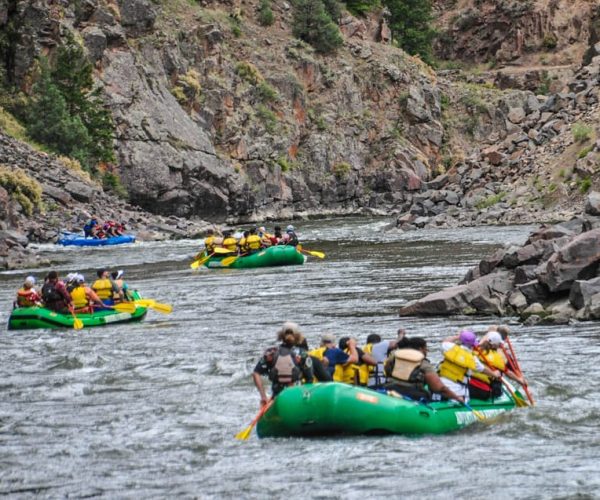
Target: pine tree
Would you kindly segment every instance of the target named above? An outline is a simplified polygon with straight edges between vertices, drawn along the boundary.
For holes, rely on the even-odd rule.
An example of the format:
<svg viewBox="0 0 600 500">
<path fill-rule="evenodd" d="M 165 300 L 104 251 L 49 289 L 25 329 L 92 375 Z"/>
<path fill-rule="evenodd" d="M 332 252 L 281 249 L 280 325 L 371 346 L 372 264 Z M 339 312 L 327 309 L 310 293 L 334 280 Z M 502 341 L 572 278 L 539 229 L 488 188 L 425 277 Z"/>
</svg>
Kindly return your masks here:
<svg viewBox="0 0 600 500">
<path fill-rule="evenodd" d="M 410 54 L 415 55 L 419 55 L 426 63 L 431 63 L 432 51 L 432 41 L 435 35 L 435 31 L 431 28 L 432 16 L 432 8 L 430 0 L 384 0 L 384 3 L 391 13 L 389 26 L 394 40 L 396 44 Z"/>
<path fill-rule="evenodd" d="M 343 41 L 337 26 L 331 19 L 325 10 L 322 0 L 296 0 L 293 22 L 293 34 L 297 37 L 312 45 L 317 52 L 328 53 L 335 51 L 338 47 L 342 45 Z"/>
</svg>

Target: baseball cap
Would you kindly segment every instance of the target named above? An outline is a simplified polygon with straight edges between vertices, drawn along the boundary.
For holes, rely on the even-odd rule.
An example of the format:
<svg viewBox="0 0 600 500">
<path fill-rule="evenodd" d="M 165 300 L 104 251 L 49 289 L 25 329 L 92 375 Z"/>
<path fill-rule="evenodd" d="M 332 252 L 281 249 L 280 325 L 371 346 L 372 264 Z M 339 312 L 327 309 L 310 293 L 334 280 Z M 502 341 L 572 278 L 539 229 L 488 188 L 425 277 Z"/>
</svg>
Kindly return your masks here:
<svg viewBox="0 0 600 500">
<path fill-rule="evenodd" d="M 464 331 L 461 331 L 459 336 L 459 340 L 462 344 L 470 347 L 474 347 L 478 345 L 478 341 L 475 333 L 471 331 L 467 330 L 462 330 Z"/>
<path fill-rule="evenodd" d="M 503 341 L 502 337 L 500 333 L 496 331 L 492 331 L 487 334 L 486 337 L 488 341 L 491 345 L 499 346 L 502 345 Z"/>
</svg>

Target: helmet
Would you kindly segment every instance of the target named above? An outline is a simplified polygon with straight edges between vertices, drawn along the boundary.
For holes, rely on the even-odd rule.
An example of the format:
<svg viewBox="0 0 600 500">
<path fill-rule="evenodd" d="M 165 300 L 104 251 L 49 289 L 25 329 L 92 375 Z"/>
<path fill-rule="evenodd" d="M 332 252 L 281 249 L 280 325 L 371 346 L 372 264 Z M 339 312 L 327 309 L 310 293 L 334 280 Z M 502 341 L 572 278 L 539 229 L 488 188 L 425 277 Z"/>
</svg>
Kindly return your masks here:
<svg viewBox="0 0 600 500">
<path fill-rule="evenodd" d="M 286 228 L 286 232 L 294 231 L 294 226 L 292 225 L 288 225 Z"/>
<path fill-rule="evenodd" d="M 36 281 L 34 276 L 27 276 L 25 280 L 25 284 L 26 284 L 32 287 L 34 286 Z"/>
<path fill-rule="evenodd" d="M 468 330 L 465 330 L 461 331 L 459 336 L 459 340 L 462 344 L 470 347 L 474 347 L 478 345 L 478 341 L 476 336 L 474 332 Z"/>
<path fill-rule="evenodd" d="M 75 279 L 80 283 L 84 283 L 85 282 L 85 278 L 84 275 L 80 274 L 77 274 Z"/>
</svg>

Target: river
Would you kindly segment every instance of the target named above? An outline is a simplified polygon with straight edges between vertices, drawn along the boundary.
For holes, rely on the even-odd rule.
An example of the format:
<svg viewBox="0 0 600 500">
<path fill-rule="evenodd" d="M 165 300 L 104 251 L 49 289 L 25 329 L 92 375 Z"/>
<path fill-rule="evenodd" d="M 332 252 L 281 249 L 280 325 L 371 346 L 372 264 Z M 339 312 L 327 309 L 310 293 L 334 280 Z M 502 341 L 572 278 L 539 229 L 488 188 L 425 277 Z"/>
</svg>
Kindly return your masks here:
<svg viewBox="0 0 600 500">
<path fill-rule="evenodd" d="M 499 499 L 600 498 L 600 408 L 596 361 L 600 355 L 600 335 L 597 323 L 527 327 L 511 323 L 513 344 L 538 404 L 533 408 L 515 411 L 492 425 L 480 423 L 462 431 L 444 436 L 413 438 L 390 436 L 313 439 L 233 439 L 257 413 L 259 398 L 249 375 L 263 350 L 274 343 L 276 330 L 285 319 L 298 322 L 312 347 L 324 331 L 357 336 L 360 346 L 372 331 L 391 340 L 399 327 L 429 339 L 432 362 L 441 359 L 435 344 L 465 325 L 483 332 L 493 317 L 399 318 L 396 311 L 402 303 L 458 282 L 470 267 L 504 243 L 523 243 L 532 227 L 494 227 L 397 233 L 384 230 L 389 220 L 348 218 L 297 223 L 297 229 L 305 248 L 326 252 L 326 259 L 309 258 L 304 266 L 242 270 L 190 270 L 190 257 L 199 250 L 199 241 L 156 242 L 101 249 L 40 247 L 60 272 L 81 271 L 91 282 L 97 268 L 124 269 L 127 282 L 147 297 L 174 305 L 170 316 L 151 311 L 142 323 L 78 330 L 6 331 L 6 325 L 15 291 L 27 274 L 44 275 L 39 270 L 0 273 L 0 494 L 13 498 L 267 498 L 492 498 Z"/>
</svg>

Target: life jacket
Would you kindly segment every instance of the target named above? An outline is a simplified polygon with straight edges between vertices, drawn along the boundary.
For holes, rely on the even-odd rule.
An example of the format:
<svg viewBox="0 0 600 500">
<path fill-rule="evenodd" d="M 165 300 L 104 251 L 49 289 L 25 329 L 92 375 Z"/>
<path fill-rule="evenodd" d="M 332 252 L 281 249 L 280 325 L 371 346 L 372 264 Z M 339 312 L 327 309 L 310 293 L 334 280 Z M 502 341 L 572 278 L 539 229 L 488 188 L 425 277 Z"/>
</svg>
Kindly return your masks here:
<svg viewBox="0 0 600 500">
<path fill-rule="evenodd" d="M 215 246 L 215 236 L 207 236 L 209 237 L 205 238 L 204 243 L 206 250 L 207 254 L 213 253 Z"/>
<path fill-rule="evenodd" d="M 288 231 L 287 233 L 288 237 L 286 242 L 284 243 L 287 245 L 293 246 L 297 246 L 299 243 L 298 237 L 294 231 Z"/>
<path fill-rule="evenodd" d="M 263 233 L 261 239 L 261 243 L 263 247 L 269 247 L 277 243 L 273 243 L 273 236 L 267 233 Z"/>
<path fill-rule="evenodd" d="M 40 297 L 36 290 L 32 288 L 28 289 L 22 288 L 17 291 L 17 307 L 31 307 L 35 306 L 40 299 Z"/>
<path fill-rule="evenodd" d="M 295 360 L 295 355 L 291 349 L 281 345 L 274 354 L 272 363 L 272 367 L 269 373 L 269 377 L 272 382 L 285 386 L 292 385 L 301 381 L 302 373 Z"/>
<path fill-rule="evenodd" d="M 84 286 L 78 286 L 69 291 L 73 302 L 73 308 L 78 309 L 83 308 L 88 306 L 88 301 L 86 293 Z"/>
<path fill-rule="evenodd" d="M 247 253 L 248 250 L 245 237 L 239 238 L 238 245 L 241 253 Z"/>
<path fill-rule="evenodd" d="M 226 238 L 225 238 L 222 243 L 223 247 L 233 252 L 237 251 L 237 240 L 230 236 Z"/>
<path fill-rule="evenodd" d="M 104 300 L 109 299 L 113 297 L 113 287 L 112 282 L 107 278 L 99 279 L 94 282 L 91 287 L 97 294 L 100 299 L 104 301 Z"/>
<path fill-rule="evenodd" d="M 308 355 L 311 356 L 315 357 L 320 360 L 322 360 L 325 356 L 325 352 L 327 351 L 327 347 L 319 347 L 308 352 Z"/>
<path fill-rule="evenodd" d="M 393 354 L 393 365 L 391 369 L 390 377 L 398 381 L 419 386 L 424 385 L 424 375 L 420 368 L 425 356 L 421 351 L 409 348 L 405 348 L 401 349 L 396 349 Z"/>
<path fill-rule="evenodd" d="M 460 345 L 456 344 L 451 348 L 443 353 L 444 359 L 439 367 L 439 375 L 455 382 L 464 383 L 464 379 L 469 370 L 474 371 L 477 365 L 473 353 Z"/>
<path fill-rule="evenodd" d="M 333 377 L 333 381 L 342 382 L 354 385 L 367 385 L 369 376 L 368 366 L 364 365 L 367 369 L 361 369 L 363 365 L 358 363 L 348 363 L 343 365 L 339 364 L 335 366 Z M 349 349 L 345 349 L 344 352 L 349 353 Z"/>
<path fill-rule="evenodd" d="M 258 235 L 254 234 L 250 234 L 246 239 L 246 246 L 247 250 L 251 251 L 255 251 L 260 249 L 261 247 L 261 239 Z"/>
<path fill-rule="evenodd" d="M 506 362 L 502 354 L 498 351 L 494 349 L 478 352 L 478 356 L 486 365 L 488 364 L 502 372 L 506 371 Z M 492 379 L 487 375 L 481 372 L 474 372 L 471 376 L 478 379 L 490 384 Z"/>
<path fill-rule="evenodd" d="M 374 378 L 379 379 L 381 378 L 379 375 L 380 363 L 374 366 L 363 363 L 358 365 L 359 375 L 359 381 L 367 380 L 363 385 L 368 385 L 370 381 Z M 373 349 L 373 343 L 368 343 L 361 349 L 366 353 L 371 354 Z M 375 381 L 375 385 L 380 385 L 380 380 Z M 381 373 L 382 376 L 382 370 Z"/>
<path fill-rule="evenodd" d="M 42 288 L 42 297 L 45 304 L 49 309 L 53 309 L 57 310 L 66 307 L 67 305 L 63 296 L 56 289 L 57 283 L 50 282 L 46 282 Z"/>
</svg>

